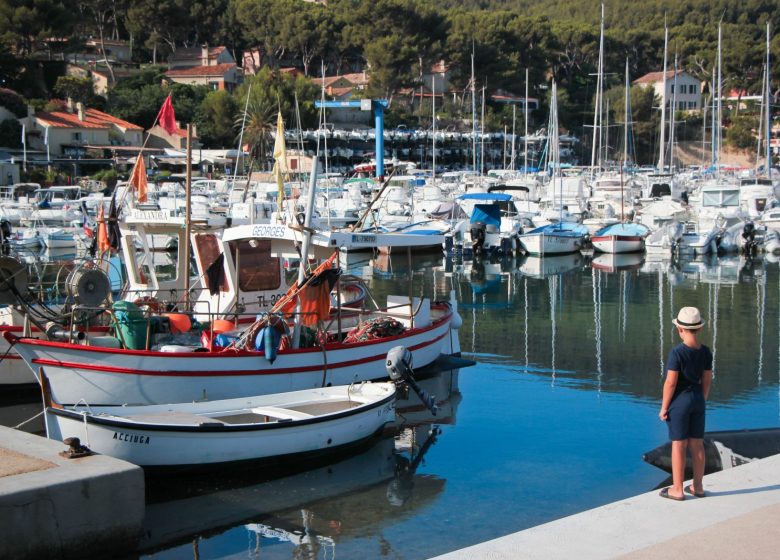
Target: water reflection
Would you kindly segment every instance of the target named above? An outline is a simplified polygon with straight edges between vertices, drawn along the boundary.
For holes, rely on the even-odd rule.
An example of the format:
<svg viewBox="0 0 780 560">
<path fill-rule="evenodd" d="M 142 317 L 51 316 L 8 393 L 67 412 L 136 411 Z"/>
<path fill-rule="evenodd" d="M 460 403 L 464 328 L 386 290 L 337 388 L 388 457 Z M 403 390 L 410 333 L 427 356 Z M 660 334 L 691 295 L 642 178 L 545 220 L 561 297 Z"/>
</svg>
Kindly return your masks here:
<svg viewBox="0 0 780 560">
<path fill-rule="evenodd" d="M 780 327 L 776 310 L 780 301 L 780 291 L 774 278 L 779 268 L 760 257 L 711 257 L 681 260 L 646 260 L 640 255 L 595 256 L 589 264 L 578 254 L 549 258 L 527 257 L 518 262 L 515 270 L 475 262 L 461 267 L 463 274 L 453 273 L 452 280 L 461 284 L 460 301 L 464 323 L 461 332 L 462 350 L 476 354 L 478 360 L 517 364 L 523 370 L 549 377 L 551 384 L 563 382 L 586 389 L 624 392 L 646 398 L 657 398 L 668 352 L 679 340 L 671 321 L 681 305 L 699 306 L 707 320 L 703 341 L 713 348 L 715 373 L 720 382 L 713 398 L 726 400 L 767 381 L 767 353 L 779 352 L 778 340 L 768 340 L 767 333 Z M 777 380 L 777 366 L 773 364 L 771 382 Z"/>
<path fill-rule="evenodd" d="M 444 371 L 417 382 L 427 393 L 435 395 L 439 408 L 435 417 L 428 411 L 413 391 L 398 400 L 397 425 L 390 427 L 380 440 L 359 453 L 297 473 L 265 471 L 261 473 L 246 470 L 222 472 L 217 476 L 148 480 L 147 505 L 140 550 L 144 553 L 155 552 L 154 558 L 179 557 L 199 549 L 201 541 L 235 529 L 243 529 L 250 534 L 253 554 L 272 545 L 290 546 L 290 557 L 302 558 L 334 557 L 340 541 L 376 531 L 414 515 L 437 498 L 444 491 L 445 479 L 431 474 L 418 474 L 417 469 L 440 435 L 439 425 L 455 423 L 456 411 L 461 398 L 458 386 L 458 371 Z"/>
</svg>

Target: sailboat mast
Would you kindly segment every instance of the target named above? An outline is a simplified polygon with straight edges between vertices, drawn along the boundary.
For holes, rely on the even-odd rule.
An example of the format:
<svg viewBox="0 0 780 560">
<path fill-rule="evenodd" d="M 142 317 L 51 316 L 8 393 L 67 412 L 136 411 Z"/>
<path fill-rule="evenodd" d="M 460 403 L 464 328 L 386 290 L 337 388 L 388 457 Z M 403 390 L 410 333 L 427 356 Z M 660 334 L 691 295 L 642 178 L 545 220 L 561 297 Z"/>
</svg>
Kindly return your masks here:
<svg viewBox="0 0 780 560">
<path fill-rule="evenodd" d="M 717 161 L 716 152 L 717 154 L 717 134 L 716 125 L 715 125 L 717 116 L 716 95 L 716 71 L 714 66 L 712 70 L 711 95 L 711 165 L 715 165 Z"/>
<path fill-rule="evenodd" d="M 718 179 L 720 175 L 720 166 L 722 139 L 722 52 L 722 25 L 719 23 L 718 31 L 717 73 L 717 129 L 716 134 L 717 138 L 716 165 L 716 172 Z"/>
<path fill-rule="evenodd" d="M 435 102 L 436 96 L 436 74 L 434 73 L 432 77 L 432 148 L 432 176 L 433 182 L 435 182 L 436 176 L 436 106 Z"/>
<path fill-rule="evenodd" d="M 516 116 L 516 104 L 513 104 L 512 130 L 511 148 L 510 165 L 510 169 L 514 172 L 516 164 L 515 154 L 516 134 L 515 130 Z"/>
<path fill-rule="evenodd" d="M 623 161 L 621 167 L 621 175 L 620 179 L 621 191 L 621 222 L 624 222 L 624 185 L 623 176 L 624 170 L 627 170 L 628 154 L 628 137 L 629 115 L 630 92 L 629 75 L 629 61 L 626 57 L 625 68 L 625 84 L 624 107 L 624 112 L 623 157 Z"/>
<path fill-rule="evenodd" d="M 475 83 L 474 60 L 474 52 L 472 46 L 471 63 L 471 86 L 472 108 L 472 151 L 473 169 L 476 174 L 477 171 L 477 136 L 476 113 L 476 88 Z"/>
<path fill-rule="evenodd" d="M 669 142 L 669 165 L 670 173 L 674 163 L 674 141 L 676 121 L 675 114 L 677 106 L 676 98 L 678 89 L 677 78 L 678 80 L 678 70 L 677 66 L 678 60 L 676 51 L 674 61 L 674 75 L 672 85 L 672 102 L 670 108 L 670 119 Z"/>
<path fill-rule="evenodd" d="M 599 53 L 597 75 L 596 95 L 594 115 L 593 134 L 591 169 L 591 176 L 594 175 L 597 162 L 600 167 L 601 153 L 601 131 L 602 93 L 602 89 L 604 36 L 604 5 L 602 2 L 601 7 L 600 34 Z"/>
<path fill-rule="evenodd" d="M 767 20 L 766 33 L 766 113 L 765 117 L 766 129 L 765 133 L 766 137 L 766 169 L 768 178 L 771 179 L 772 168 L 771 161 L 771 90 L 770 81 L 771 75 L 770 68 L 770 39 L 771 33 L 770 29 L 771 23 Z"/>
<path fill-rule="evenodd" d="M 524 178 L 527 173 L 528 167 L 528 101 L 529 79 L 529 69 L 526 67 L 525 86 L 524 115 Z"/>
<path fill-rule="evenodd" d="M 485 147 L 484 131 L 485 129 L 485 86 L 483 86 L 481 94 L 481 110 L 480 133 L 480 148 L 479 171 L 480 177 L 482 174 L 482 172 L 485 167 L 484 153 Z"/>
<path fill-rule="evenodd" d="M 667 63 L 668 41 L 668 28 L 665 23 L 664 40 L 664 47 L 662 86 L 661 118 L 660 131 L 660 146 L 659 161 L 658 165 L 659 171 L 663 172 L 665 164 L 665 133 L 667 80 Z"/>
</svg>

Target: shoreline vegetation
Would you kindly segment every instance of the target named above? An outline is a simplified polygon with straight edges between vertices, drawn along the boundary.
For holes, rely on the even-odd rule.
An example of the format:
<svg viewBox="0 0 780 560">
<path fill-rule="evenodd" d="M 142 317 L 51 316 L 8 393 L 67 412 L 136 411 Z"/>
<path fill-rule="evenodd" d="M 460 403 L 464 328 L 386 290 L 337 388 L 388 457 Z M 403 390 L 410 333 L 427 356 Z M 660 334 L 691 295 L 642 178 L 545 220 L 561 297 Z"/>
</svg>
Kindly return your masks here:
<svg viewBox="0 0 780 560">
<path fill-rule="evenodd" d="M 313 102 L 321 97 L 321 77 L 366 72 L 368 82 L 352 90 L 353 97 L 385 98 L 391 102 L 385 125 L 430 128 L 432 108 L 425 82 L 441 61 L 446 69 L 447 91 L 436 101 L 437 128 L 470 129 L 474 104 L 479 117 L 481 98 L 485 96 L 484 129 L 499 132 L 523 123 L 522 108 L 490 98 L 499 92 L 517 98 L 524 96 L 527 68 L 529 97 L 539 101 L 537 109 L 529 112 L 531 131 L 545 126 L 550 82 L 558 83 L 561 128 L 589 143 L 599 54 L 600 5 L 589 0 L 433 0 L 378 0 L 369 4 L 355 0 L 304 1 L 300 0 L 189 0 L 47 0 L 47 10 L 39 9 L 37 0 L 0 0 L 0 86 L 18 93 L 22 102 L 44 110 L 49 99 L 70 97 L 147 128 L 162 100 L 172 90 L 179 119 L 196 124 L 204 148 L 235 145 L 237 121 L 252 82 L 250 109 L 260 120 L 273 120 L 278 107 L 287 123 L 301 122 L 302 128 L 317 128 L 318 114 Z M 662 67 L 665 23 L 669 27 L 670 51 L 677 53 L 680 68 L 700 80 L 703 104 L 711 103 L 712 70 L 716 63 L 718 24 L 722 24 L 723 91 L 738 97 L 726 106 L 727 141 L 733 148 L 750 149 L 760 116 L 760 104 L 741 100 L 763 90 L 767 21 L 770 25 L 770 89 L 778 106 L 780 93 L 780 17 L 775 0 L 725 1 L 691 0 L 683 4 L 662 0 L 638 4 L 622 0 L 605 0 L 604 89 L 611 124 L 621 122 L 623 91 L 621 72 L 627 58 L 631 81 Z M 225 46 L 240 67 L 251 62 L 262 69 L 233 91 L 213 91 L 207 86 L 176 84 L 166 79 L 167 59 L 178 50 L 203 46 Z M 660 101 L 649 88 L 631 87 L 636 161 L 650 163 L 657 151 Z M 679 142 L 701 142 L 702 118 L 697 112 L 678 112 Z M 82 77 L 67 76 L 65 60 L 89 46 L 99 54 Z M 114 60 L 107 45 L 116 40 L 132 46 L 128 64 Z M 94 72 L 106 74 L 109 87 L 104 97 L 91 90 Z M 0 145 L 14 146 L 15 128 L 0 122 Z M 262 137 L 274 123 L 257 122 Z"/>
</svg>

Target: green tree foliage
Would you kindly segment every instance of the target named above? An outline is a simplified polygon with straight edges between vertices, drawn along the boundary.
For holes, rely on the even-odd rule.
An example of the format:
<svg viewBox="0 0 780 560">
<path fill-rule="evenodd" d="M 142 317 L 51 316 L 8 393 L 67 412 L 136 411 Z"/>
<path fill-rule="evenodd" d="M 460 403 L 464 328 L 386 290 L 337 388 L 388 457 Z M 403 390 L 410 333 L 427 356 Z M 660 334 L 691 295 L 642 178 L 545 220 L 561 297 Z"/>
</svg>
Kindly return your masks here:
<svg viewBox="0 0 780 560">
<path fill-rule="evenodd" d="M 203 145 L 208 148 L 219 148 L 232 145 L 235 139 L 235 132 L 233 126 L 238 110 L 238 105 L 234 97 L 225 90 L 212 91 L 203 99 L 195 115 L 195 121 L 198 126 L 198 134 Z"/>
<path fill-rule="evenodd" d="M 732 119 L 731 124 L 726 131 L 726 140 L 729 145 L 735 148 L 742 149 L 755 149 L 756 145 L 756 135 L 758 128 L 758 118 L 754 115 L 748 116 L 739 116 Z"/>
<path fill-rule="evenodd" d="M 57 81 L 53 89 L 53 93 L 63 99 L 70 98 L 75 102 L 81 102 L 85 104 L 90 104 L 94 96 L 92 80 L 88 77 L 84 78 L 73 76 L 60 76 Z"/>
<path fill-rule="evenodd" d="M 0 88 L 0 106 L 4 107 L 19 118 L 25 117 L 27 114 L 27 108 L 24 99 L 18 94 L 10 89 Z"/>
<path fill-rule="evenodd" d="M 21 125 L 16 119 L 7 119 L 0 122 L 0 146 L 7 148 L 22 148 L 21 139 Z"/>
<path fill-rule="evenodd" d="M 58 39 L 68 38 L 74 29 L 75 15 L 68 3 L 57 0 L 0 0 L 0 41 L 13 48 L 18 55 L 28 55 L 36 50 L 36 43 L 45 39 L 50 40 L 49 45 L 59 45 Z"/>
</svg>

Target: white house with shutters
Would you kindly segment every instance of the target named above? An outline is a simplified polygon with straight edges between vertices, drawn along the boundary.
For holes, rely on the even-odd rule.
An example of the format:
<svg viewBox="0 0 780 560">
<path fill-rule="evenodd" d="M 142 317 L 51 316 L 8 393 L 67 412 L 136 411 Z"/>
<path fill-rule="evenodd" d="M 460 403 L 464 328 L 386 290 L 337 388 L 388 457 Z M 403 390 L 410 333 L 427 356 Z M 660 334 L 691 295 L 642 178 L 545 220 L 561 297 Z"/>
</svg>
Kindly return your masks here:
<svg viewBox="0 0 780 560">
<path fill-rule="evenodd" d="M 683 70 L 677 70 L 675 80 L 675 70 L 666 71 L 666 90 L 665 95 L 663 86 L 664 78 L 663 72 L 654 72 L 646 74 L 633 82 L 633 84 L 654 88 L 656 96 L 666 100 L 670 105 L 674 100 L 675 108 L 680 111 L 699 111 L 702 107 L 702 89 L 701 82 L 696 78 Z"/>
</svg>

